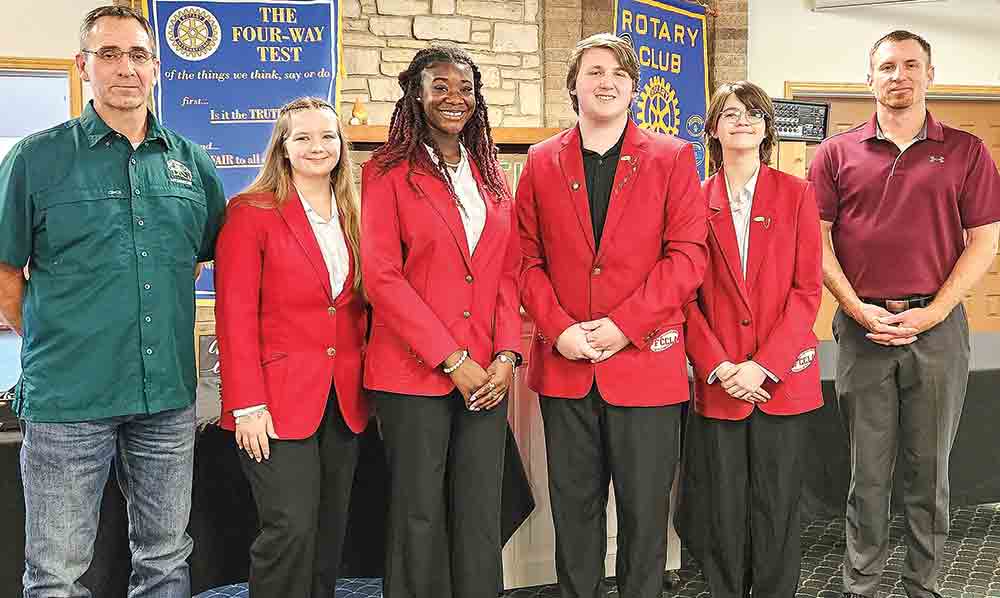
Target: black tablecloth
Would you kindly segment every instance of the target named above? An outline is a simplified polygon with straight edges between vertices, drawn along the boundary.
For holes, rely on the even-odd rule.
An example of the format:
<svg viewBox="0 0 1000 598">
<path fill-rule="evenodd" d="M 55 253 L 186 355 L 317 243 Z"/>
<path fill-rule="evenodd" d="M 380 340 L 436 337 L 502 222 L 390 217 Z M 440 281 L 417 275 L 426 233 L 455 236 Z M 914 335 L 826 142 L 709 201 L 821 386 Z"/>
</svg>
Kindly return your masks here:
<svg viewBox="0 0 1000 598">
<path fill-rule="evenodd" d="M 248 548 L 257 524 L 247 482 L 243 479 L 231 434 L 210 425 L 200 430 L 196 441 L 195 478 L 190 531 L 196 546 L 190 561 L 194 591 L 247 580 Z M 951 460 L 952 506 L 1000 502 L 1000 470 L 995 466 L 998 455 L 996 432 L 1000 422 L 993 400 L 1000 386 L 1000 368 L 972 372 L 963 416 Z M 823 380 L 825 406 L 809 415 L 811 448 L 807 452 L 802 506 L 804 521 L 842 516 L 849 475 L 847 440 L 838 415 L 832 380 Z M 382 569 L 382 552 L 387 485 L 381 442 L 373 425 L 362 438 L 361 456 L 353 494 L 343 575 L 380 577 Z M 4 515 L 0 548 L 0 598 L 19 596 L 23 559 L 23 498 L 18 474 L 19 433 L 0 433 L 0 512 Z M 93 564 L 84 581 L 100 598 L 117 598 L 125 595 L 129 560 L 123 499 L 112 479 L 103 499 L 100 526 Z M 519 457 L 509 438 L 504 488 L 505 538 L 532 507 Z"/>
<path fill-rule="evenodd" d="M 256 530 L 256 514 L 249 488 L 240 467 L 232 433 L 211 424 L 202 424 L 196 437 L 193 494 L 189 532 L 194 540 L 194 550 L 190 558 L 192 588 L 195 593 L 215 587 L 246 581 L 249 567 L 249 547 Z M 387 476 L 381 440 L 373 424 L 362 436 L 358 467 L 352 496 L 344 559 L 341 572 L 343 577 L 381 577 L 383 569 L 384 524 L 388 493 Z M 111 468 L 111 475 L 102 500 L 100 525 L 92 565 L 84 577 L 84 584 L 99 598 L 125 597 L 130 566 L 124 501 Z M 20 596 L 23 568 L 24 524 L 23 492 L 18 471 L 19 432 L 0 434 L 0 512 L 4 515 L 3 539 L 0 543 L 0 598 Z M 508 432 L 503 489 L 503 538 L 508 539 L 535 507 L 512 433 Z"/>
<path fill-rule="evenodd" d="M 996 398 L 1000 390 L 1000 370 L 973 371 L 970 376 L 962 418 L 950 459 L 951 505 L 955 507 L 1000 502 L 1000 469 L 995 466 L 1000 453 L 1000 445 L 997 441 L 1000 424 L 1000 410 L 996 406 Z M 833 380 L 823 380 L 824 407 L 809 414 L 809 449 L 805 454 L 802 510 L 805 521 L 843 516 L 850 477 L 849 452 L 847 434 L 840 420 Z M 902 460 L 898 457 L 894 480 L 893 510 L 901 510 L 902 504 L 898 491 L 902 488 Z"/>
</svg>

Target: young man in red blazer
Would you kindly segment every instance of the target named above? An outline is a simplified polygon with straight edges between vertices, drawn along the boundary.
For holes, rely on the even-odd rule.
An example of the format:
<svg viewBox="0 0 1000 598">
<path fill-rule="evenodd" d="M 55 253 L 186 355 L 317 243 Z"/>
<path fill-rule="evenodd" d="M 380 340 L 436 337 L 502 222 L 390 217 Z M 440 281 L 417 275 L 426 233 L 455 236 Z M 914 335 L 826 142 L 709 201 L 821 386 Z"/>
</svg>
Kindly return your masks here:
<svg viewBox="0 0 1000 598">
<path fill-rule="evenodd" d="M 580 41 L 571 57 L 567 85 L 579 125 L 531 148 L 516 197 L 522 248 L 521 300 L 537 327 L 528 367 L 528 385 L 539 393 L 546 440 L 550 492 L 556 536 L 556 572 L 563 598 L 595 598 L 602 595 L 606 547 L 606 510 L 609 480 L 614 483 L 618 517 L 617 579 L 619 594 L 631 598 L 659 598 L 663 586 L 668 496 L 676 463 L 680 406 L 689 397 L 683 334 L 683 306 L 700 284 L 706 263 L 706 217 L 692 147 L 674 138 L 640 130 L 628 117 L 639 75 L 637 56 L 629 43 L 610 34 L 599 34 Z"/>
<path fill-rule="evenodd" d="M 685 440 L 684 507 L 688 546 L 701 567 L 713 598 L 742 598 L 752 591 L 755 596 L 788 597 L 795 596 L 800 572 L 799 506 L 802 452 L 806 449 L 807 420 L 802 414 L 822 406 L 817 340 L 812 330 L 820 303 L 822 284 L 819 215 L 810 183 L 766 166 L 777 141 L 773 105 L 765 90 L 745 80 L 720 86 L 710 104 L 706 119 L 708 152 L 721 167 L 704 185 L 709 207 L 709 263 L 699 295 L 686 308 L 687 351 L 695 373 L 694 414 L 689 414 Z"/>
</svg>

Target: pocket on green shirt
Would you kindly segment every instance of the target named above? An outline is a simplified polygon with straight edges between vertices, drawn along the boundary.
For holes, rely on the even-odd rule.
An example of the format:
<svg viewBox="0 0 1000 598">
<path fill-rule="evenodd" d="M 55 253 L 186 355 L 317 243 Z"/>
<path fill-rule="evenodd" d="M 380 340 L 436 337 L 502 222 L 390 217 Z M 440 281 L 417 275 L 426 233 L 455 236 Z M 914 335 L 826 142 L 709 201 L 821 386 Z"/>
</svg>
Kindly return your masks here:
<svg viewBox="0 0 1000 598">
<path fill-rule="evenodd" d="M 57 273 L 72 274 L 91 272 L 99 269 L 127 265 L 127 235 L 124 226 L 128 218 L 125 191 L 117 189 L 93 190 L 75 189 L 47 194 L 40 202 L 44 208 L 44 235 L 36 247 L 37 258 Z"/>
</svg>

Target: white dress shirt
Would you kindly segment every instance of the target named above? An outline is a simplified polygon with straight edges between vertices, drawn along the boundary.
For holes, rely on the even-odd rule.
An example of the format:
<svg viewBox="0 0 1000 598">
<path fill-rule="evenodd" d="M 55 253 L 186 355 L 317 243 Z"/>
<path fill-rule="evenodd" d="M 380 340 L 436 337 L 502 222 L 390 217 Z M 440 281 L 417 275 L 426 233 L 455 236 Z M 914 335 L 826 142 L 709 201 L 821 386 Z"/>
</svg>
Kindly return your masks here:
<svg viewBox="0 0 1000 598">
<path fill-rule="evenodd" d="M 456 193 L 458 206 L 467 240 L 470 255 L 474 253 L 485 226 L 487 211 L 485 202 L 482 198 L 470 164 L 466 149 L 460 144 L 461 157 L 457 170 L 450 170 L 452 184 Z M 437 158 L 434 154 L 433 148 L 424 144 L 434 164 L 438 164 Z"/>
<path fill-rule="evenodd" d="M 728 175 L 724 173 L 729 202 L 740 258 L 742 275 L 745 281 L 749 244 L 752 204 L 760 168 L 760 166 L 740 189 L 735 189 L 731 186 Z M 707 378 L 707 382 L 712 385 L 717 379 L 718 365 Z M 778 383 L 778 378 L 761 365 L 757 364 L 767 377 Z"/>
<path fill-rule="evenodd" d="M 759 171 L 759 165 L 757 169 L 743 187 L 734 190 L 726 174 L 725 176 L 733 222 L 740 256 L 742 274 L 745 280 L 747 261 L 752 204 Z"/>
<path fill-rule="evenodd" d="M 315 236 L 329 274 L 332 297 L 336 298 L 341 293 L 349 272 L 349 255 L 344 235 L 340 224 L 335 195 L 331 192 L 331 219 L 325 220 L 316 212 L 305 198 L 299 192 L 299 198 Z"/>
<path fill-rule="evenodd" d="M 319 247 L 327 269 L 330 281 L 332 297 L 336 298 L 341 292 L 349 272 L 350 260 L 345 238 L 340 224 L 335 195 L 331 192 L 331 217 L 328 221 L 323 219 L 300 193 L 298 195 Z M 249 414 L 265 409 L 265 403 L 233 410 L 234 418 Z"/>
</svg>

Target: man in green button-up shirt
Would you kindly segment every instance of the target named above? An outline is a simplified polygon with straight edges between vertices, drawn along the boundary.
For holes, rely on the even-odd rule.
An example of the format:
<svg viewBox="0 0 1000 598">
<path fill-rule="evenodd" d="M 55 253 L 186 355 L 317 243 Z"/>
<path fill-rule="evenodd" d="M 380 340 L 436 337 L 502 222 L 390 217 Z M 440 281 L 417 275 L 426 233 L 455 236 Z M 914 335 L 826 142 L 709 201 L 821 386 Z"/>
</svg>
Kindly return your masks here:
<svg viewBox="0 0 1000 598">
<path fill-rule="evenodd" d="M 90 594 L 78 581 L 89 564 L 97 528 L 99 500 L 113 461 L 129 506 L 130 540 L 135 548 L 129 596 L 190 596 L 186 559 L 193 544 L 185 532 L 190 507 L 196 378 L 193 341 L 195 272 L 198 262 L 210 261 L 225 205 L 224 193 L 210 158 L 202 148 L 160 125 L 145 105 L 158 70 L 151 28 L 142 16 L 126 8 L 104 7 L 91 12 L 83 22 L 77 65 L 95 95 L 81 117 L 26 138 L 13 148 L 0 165 L 0 317 L 23 336 L 22 375 L 14 405 L 24 430 L 21 461 L 26 510 L 24 597 Z M 31 274 L 27 281 L 21 271 L 27 263 Z"/>
</svg>

